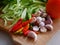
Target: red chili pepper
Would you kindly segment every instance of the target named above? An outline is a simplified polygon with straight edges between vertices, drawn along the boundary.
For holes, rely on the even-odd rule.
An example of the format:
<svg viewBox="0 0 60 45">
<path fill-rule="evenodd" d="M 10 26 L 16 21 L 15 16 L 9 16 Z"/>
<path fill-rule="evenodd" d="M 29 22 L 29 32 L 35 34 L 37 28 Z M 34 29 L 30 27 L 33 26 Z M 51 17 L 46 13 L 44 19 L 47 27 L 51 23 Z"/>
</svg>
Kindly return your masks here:
<svg viewBox="0 0 60 45">
<path fill-rule="evenodd" d="M 29 29 L 29 24 L 25 26 L 23 30 L 23 34 L 24 33 Z"/>
<path fill-rule="evenodd" d="M 14 28 L 13 27 L 12 32 L 14 32 L 23 27 L 30 23 L 32 19 L 26 21 L 22 23 L 21 23 Z"/>
<path fill-rule="evenodd" d="M 28 24 L 32 21 L 32 17 L 31 19 L 24 22 L 23 22 L 22 26 L 26 26 Z"/>
<path fill-rule="evenodd" d="M 15 27 L 15 31 L 16 31 L 21 28 L 25 26 L 30 23 L 32 19 L 31 19 L 29 20 L 28 20 L 19 25 L 16 29 Z"/>
<path fill-rule="evenodd" d="M 11 31 L 15 30 L 15 28 L 16 28 L 22 23 L 22 19 L 21 19 L 12 27 Z"/>
<path fill-rule="evenodd" d="M 27 36 L 30 31 L 31 30 L 29 30 L 25 32 L 24 35 L 25 36 Z"/>
<path fill-rule="evenodd" d="M 22 25 L 17 26 L 13 31 L 12 29 L 12 32 L 16 32 L 18 29 L 22 28 Z"/>
</svg>

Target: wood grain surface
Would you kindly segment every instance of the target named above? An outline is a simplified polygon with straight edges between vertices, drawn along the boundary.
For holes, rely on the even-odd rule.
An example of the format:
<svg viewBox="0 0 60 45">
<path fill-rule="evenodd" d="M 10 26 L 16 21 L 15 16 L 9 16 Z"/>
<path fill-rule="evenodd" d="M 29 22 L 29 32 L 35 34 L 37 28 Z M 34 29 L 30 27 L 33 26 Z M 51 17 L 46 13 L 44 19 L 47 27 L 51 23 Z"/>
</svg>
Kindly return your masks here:
<svg viewBox="0 0 60 45">
<path fill-rule="evenodd" d="M 46 45 L 46 44 L 52 37 L 59 29 L 60 31 L 60 19 L 56 19 L 58 20 L 54 20 L 54 25 L 53 23 L 54 30 L 50 32 L 44 33 L 42 33 L 38 34 L 38 40 L 34 42 L 32 39 L 25 37 L 22 35 L 23 36 L 11 34 L 11 35 L 13 39 L 13 40 L 21 45 Z M 9 28 L 6 28 L 9 26 L 3 26 L 3 25 L 2 21 L 3 22 L 0 18 L 0 29 L 4 30 L 8 32 Z"/>
</svg>

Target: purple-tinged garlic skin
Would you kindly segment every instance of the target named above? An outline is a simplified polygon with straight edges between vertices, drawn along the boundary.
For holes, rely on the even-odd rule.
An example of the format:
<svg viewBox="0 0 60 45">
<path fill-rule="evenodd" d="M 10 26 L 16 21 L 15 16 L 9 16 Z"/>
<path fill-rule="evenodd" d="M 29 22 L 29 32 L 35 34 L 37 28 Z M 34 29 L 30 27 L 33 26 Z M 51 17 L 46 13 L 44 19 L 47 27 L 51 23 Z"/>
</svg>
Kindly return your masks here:
<svg viewBox="0 0 60 45">
<path fill-rule="evenodd" d="M 39 31 L 39 27 L 37 26 L 33 26 L 33 31 Z"/>
<path fill-rule="evenodd" d="M 30 31 L 27 36 L 33 38 L 35 42 L 37 39 L 37 34 L 35 32 L 31 31 Z"/>
<path fill-rule="evenodd" d="M 47 16 L 46 19 L 45 23 L 48 24 L 53 24 L 53 22 L 50 16 Z"/>
<path fill-rule="evenodd" d="M 53 26 L 50 24 L 48 24 L 44 27 L 46 27 L 48 31 L 53 31 Z"/>
</svg>

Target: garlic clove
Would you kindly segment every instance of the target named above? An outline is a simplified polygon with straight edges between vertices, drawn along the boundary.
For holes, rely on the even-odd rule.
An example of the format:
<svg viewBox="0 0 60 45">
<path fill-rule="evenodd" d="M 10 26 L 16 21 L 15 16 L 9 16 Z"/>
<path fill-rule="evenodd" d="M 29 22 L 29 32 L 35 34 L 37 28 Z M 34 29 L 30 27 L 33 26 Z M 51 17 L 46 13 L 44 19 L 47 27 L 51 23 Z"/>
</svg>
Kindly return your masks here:
<svg viewBox="0 0 60 45">
<path fill-rule="evenodd" d="M 39 27 L 37 26 L 33 26 L 33 31 L 38 31 L 39 29 Z"/>
<path fill-rule="evenodd" d="M 53 26 L 50 24 L 48 24 L 45 26 L 48 30 L 53 31 Z"/>
<path fill-rule="evenodd" d="M 42 18 L 43 23 L 45 20 L 45 18 Z"/>
<path fill-rule="evenodd" d="M 47 16 L 47 13 L 44 13 L 40 16 L 44 18 Z"/>
<path fill-rule="evenodd" d="M 39 24 L 42 20 L 42 18 L 41 17 L 37 17 L 37 21 Z"/>
<path fill-rule="evenodd" d="M 40 16 L 43 12 L 41 11 L 39 11 L 35 13 L 36 16 Z"/>
<path fill-rule="evenodd" d="M 47 16 L 46 19 L 46 24 L 53 24 L 53 22 L 50 16 Z"/>
<path fill-rule="evenodd" d="M 47 29 L 45 27 L 41 27 L 40 30 L 40 32 L 45 33 L 43 32 L 47 32 Z"/>
<path fill-rule="evenodd" d="M 45 23 L 44 22 L 40 22 L 39 25 L 40 26 L 45 26 Z"/>
<path fill-rule="evenodd" d="M 33 38 L 35 42 L 37 39 L 37 34 L 35 32 L 31 31 L 30 31 L 27 36 Z"/>
</svg>

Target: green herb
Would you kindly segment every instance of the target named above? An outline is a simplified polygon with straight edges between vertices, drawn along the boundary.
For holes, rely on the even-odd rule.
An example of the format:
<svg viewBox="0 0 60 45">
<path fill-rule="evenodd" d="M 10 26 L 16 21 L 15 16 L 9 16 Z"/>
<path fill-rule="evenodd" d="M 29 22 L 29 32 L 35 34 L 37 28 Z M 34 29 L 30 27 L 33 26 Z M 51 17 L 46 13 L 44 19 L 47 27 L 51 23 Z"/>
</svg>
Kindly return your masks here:
<svg viewBox="0 0 60 45">
<path fill-rule="evenodd" d="M 5 13 L 1 15 L 0 18 L 3 18 L 5 20 L 5 24 L 4 25 L 6 26 L 8 21 L 12 21 L 12 24 L 11 25 L 15 24 L 19 19 L 19 18 L 23 18 L 25 21 L 31 18 L 31 15 L 36 12 L 40 10 L 40 8 L 45 8 L 45 5 L 46 3 L 39 0 L 11 0 L 7 1 L 4 3 L 8 2 L 10 3 L 6 3 L 8 4 L 3 8 L 2 12 Z"/>
</svg>

